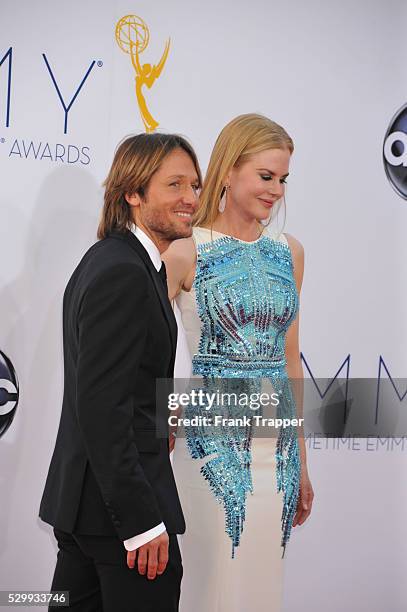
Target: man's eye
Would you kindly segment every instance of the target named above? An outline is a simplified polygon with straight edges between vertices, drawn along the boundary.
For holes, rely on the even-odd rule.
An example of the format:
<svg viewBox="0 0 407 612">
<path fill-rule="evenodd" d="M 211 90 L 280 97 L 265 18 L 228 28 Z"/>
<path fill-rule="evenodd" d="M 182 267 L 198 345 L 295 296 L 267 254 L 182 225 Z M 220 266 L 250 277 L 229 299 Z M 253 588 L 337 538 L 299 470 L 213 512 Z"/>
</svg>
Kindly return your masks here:
<svg viewBox="0 0 407 612">
<path fill-rule="evenodd" d="M 179 186 L 179 182 L 174 182 L 169 185 L 171 186 L 179 187 L 177 186 Z"/>
</svg>

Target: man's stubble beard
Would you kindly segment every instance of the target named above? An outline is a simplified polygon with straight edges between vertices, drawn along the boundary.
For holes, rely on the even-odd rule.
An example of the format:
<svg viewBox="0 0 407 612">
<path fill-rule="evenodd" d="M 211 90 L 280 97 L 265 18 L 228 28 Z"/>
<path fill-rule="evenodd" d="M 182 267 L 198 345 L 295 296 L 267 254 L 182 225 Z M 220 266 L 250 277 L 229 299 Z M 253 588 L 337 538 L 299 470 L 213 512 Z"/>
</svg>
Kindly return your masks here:
<svg viewBox="0 0 407 612">
<path fill-rule="evenodd" d="M 146 228 L 160 236 L 164 240 L 170 242 L 178 239 L 191 237 L 192 233 L 192 226 L 183 231 L 174 227 L 169 223 L 168 225 L 159 212 L 144 209 L 141 219 Z"/>
</svg>

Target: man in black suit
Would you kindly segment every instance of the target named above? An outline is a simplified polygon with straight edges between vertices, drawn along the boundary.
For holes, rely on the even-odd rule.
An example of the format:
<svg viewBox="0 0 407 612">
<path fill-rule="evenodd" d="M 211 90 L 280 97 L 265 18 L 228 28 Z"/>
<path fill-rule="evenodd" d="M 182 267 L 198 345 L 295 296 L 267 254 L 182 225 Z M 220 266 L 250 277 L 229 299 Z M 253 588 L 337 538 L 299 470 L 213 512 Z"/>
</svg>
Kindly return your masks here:
<svg viewBox="0 0 407 612">
<path fill-rule="evenodd" d="M 173 378 L 177 331 L 176 323 L 167 294 L 165 268 L 160 256 L 173 240 L 190 236 L 201 176 L 197 159 L 192 147 L 180 136 L 160 134 L 142 134 L 126 139 L 118 148 L 105 185 L 104 207 L 98 233 L 99 241 L 89 249 L 74 272 L 65 290 L 63 310 L 64 351 L 64 395 L 60 426 L 40 508 L 40 518 L 53 526 L 59 549 L 52 589 L 70 591 L 70 609 L 81 611 L 128 612 L 173 612 L 178 610 L 182 566 L 176 535 L 186 530 L 170 463 L 168 438 L 158 437 L 156 429 L 163 418 L 156 406 L 156 378 Z"/>
</svg>

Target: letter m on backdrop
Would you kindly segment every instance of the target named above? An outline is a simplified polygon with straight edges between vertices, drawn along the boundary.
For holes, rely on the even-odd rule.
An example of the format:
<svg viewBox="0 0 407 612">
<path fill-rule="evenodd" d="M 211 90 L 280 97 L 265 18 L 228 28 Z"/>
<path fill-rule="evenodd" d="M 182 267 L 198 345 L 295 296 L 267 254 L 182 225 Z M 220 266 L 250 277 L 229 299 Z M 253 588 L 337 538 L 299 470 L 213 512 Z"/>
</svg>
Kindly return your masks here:
<svg viewBox="0 0 407 612">
<path fill-rule="evenodd" d="M 316 378 L 311 370 L 309 365 L 302 352 L 300 354 L 301 359 L 305 366 L 321 399 L 323 399 L 326 395 L 337 378 L 342 370 L 346 367 L 346 372 L 345 395 L 344 402 L 343 423 L 346 423 L 348 412 L 348 400 L 349 384 L 350 362 L 351 356 L 349 353 L 340 366 L 335 374 L 331 379 L 325 390 L 323 391 L 320 389 Z"/>
<path fill-rule="evenodd" d="M 7 88 L 6 105 L 5 122 L 5 126 L 9 128 L 10 118 L 10 113 L 11 91 L 12 65 L 12 48 L 11 46 L 5 54 L 0 60 L 0 68 L 4 64 L 8 65 Z"/>
</svg>

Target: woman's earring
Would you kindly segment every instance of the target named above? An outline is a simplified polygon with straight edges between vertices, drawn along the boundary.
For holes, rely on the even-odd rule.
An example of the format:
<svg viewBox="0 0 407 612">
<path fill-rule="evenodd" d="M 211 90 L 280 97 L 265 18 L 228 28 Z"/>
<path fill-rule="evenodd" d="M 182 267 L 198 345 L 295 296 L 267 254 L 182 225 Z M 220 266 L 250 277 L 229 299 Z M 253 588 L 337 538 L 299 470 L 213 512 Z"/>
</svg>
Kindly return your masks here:
<svg viewBox="0 0 407 612">
<path fill-rule="evenodd" d="M 225 185 L 222 191 L 222 193 L 220 201 L 218 207 L 220 213 L 223 213 L 225 210 L 226 205 L 227 191 L 229 187 L 229 185 Z"/>
</svg>

